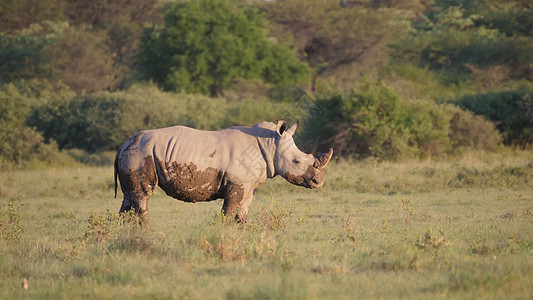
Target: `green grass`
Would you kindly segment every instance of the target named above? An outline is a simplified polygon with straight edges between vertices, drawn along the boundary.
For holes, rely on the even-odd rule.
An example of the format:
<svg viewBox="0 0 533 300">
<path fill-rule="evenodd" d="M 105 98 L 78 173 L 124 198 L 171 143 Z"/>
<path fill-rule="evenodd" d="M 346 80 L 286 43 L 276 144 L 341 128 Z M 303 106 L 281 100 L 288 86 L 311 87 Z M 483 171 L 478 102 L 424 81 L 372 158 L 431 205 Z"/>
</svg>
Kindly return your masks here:
<svg viewBox="0 0 533 300">
<path fill-rule="evenodd" d="M 113 172 L 111 167 L 88 167 L 0 172 L 0 228 L 5 231 L 15 226 L 7 217 L 9 202 L 20 217 L 19 222 L 22 232 L 0 240 L 0 299 L 146 298 L 165 299 L 357 299 L 365 298 L 384 299 L 396 298 L 431 299 L 495 298 L 516 299 L 531 298 L 533 293 L 533 153 L 510 152 L 506 154 L 471 153 L 453 160 L 393 163 L 366 161 L 357 163 L 333 162 L 327 170 L 325 187 L 314 191 L 292 186 L 279 177 L 261 186 L 250 209 L 249 223 L 245 226 L 224 223 L 219 216 L 221 202 L 189 204 L 167 197 L 159 189 L 150 201 L 151 219 L 155 232 L 147 232 L 132 223 L 120 224 L 114 216 L 120 205 L 120 199 L 113 199 Z M 101 242 L 94 238 L 95 229 L 101 229 Z M 22 278 L 27 278 L 28 290 L 21 289 Z"/>
</svg>

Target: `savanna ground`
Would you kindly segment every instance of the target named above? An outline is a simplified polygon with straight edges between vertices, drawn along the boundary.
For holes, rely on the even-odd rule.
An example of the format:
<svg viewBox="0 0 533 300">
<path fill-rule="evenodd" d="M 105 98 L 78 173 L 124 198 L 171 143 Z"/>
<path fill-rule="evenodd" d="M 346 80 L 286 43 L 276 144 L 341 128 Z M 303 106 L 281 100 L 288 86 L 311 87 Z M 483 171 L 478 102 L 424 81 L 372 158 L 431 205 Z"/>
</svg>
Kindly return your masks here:
<svg viewBox="0 0 533 300">
<path fill-rule="evenodd" d="M 334 162 L 328 167 L 324 187 L 316 190 L 293 187 L 280 178 L 268 181 L 259 188 L 247 225 L 229 224 L 219 214 L 221 202 L 189 204 L 172 199 L 159 190 L 151 199 L 150 208 L 154 232 L 145 231 L 131 222 L 124 224 L 115 216 L 122 200 L 113 198 L 113 167 L 79 167 L 0 172 L 1 239 L 0 244 L 0 299 L 140 298 L 171 299 L 334 299 L 447 298 L 483 298 L 527 299 L 533 296 L 533 153 L 510 151 L 505 154 L 466 154 L 459 158 L 440 161 L 381 163 L 370 160 L 356 163 Z M 27 289 L 20 287 L 25 278 Z"/>
</svg>

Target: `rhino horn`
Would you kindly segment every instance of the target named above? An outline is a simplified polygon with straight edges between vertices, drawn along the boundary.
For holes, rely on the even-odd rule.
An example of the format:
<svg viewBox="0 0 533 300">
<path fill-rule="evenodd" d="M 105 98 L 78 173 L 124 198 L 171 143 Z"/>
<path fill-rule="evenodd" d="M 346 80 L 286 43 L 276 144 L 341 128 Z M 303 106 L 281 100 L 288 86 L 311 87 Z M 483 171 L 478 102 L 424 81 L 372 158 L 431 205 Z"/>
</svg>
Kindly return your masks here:
<svg viewBox="0 0 533 300">
<path fill-rule="evenodd" d="M 322 170 L 323 169 L 326 167 L 329 162 L 331 158 L 333 153 L 333 149 L 331 147 L 330 150 L 326 153 L 321 154 L 317 156 L 316 156 L 314 164 L 315 167 Z"/>
<path fill-rule="evenodd" d="M 292 126 L 288 129 L 286 131 L 289 135 L 293 136 L 295 133 L 295 132 L 299 125 L 299 118 L 298 118 L 293 126 Z"/>
</svg>

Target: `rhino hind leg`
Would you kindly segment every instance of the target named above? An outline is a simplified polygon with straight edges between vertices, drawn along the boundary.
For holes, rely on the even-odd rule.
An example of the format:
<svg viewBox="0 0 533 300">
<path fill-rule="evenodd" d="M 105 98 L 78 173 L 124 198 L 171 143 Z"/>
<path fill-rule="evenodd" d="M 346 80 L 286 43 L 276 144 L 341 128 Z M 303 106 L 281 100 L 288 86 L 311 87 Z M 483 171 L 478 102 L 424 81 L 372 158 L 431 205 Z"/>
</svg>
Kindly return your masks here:
<svg viewBox="0 0 533 300">
<path fill-rule="evenodd" d="M 151 193 L 148 195 L 137 197 L 133 197 L 125 195 L 120 209 L 119 214 L 133 210 L 135 214 L 139 219 L 139 223 L 143 226 L 146 226 L 147 228 L 151 228 L 149 219 L 148 204 L 149 199 L 151 195 Z"/>
<path fill-rule="evenodd" d="M 158 180 L 154 165 L 150 163 L 150 157 L 145 159 L 145 163 L 143 167 L 136 171 L 126 173 L 118 171 L 118 176 L 121 184 L 121 188 L 124 195 L 123 201 L 119 213 L 129 212 L 132 208 L 139 220 L 140 224 L 149 228 L 150 228 L 150 225 L 148 209 L 148 202 L 157 184 Z"/>
</svg>

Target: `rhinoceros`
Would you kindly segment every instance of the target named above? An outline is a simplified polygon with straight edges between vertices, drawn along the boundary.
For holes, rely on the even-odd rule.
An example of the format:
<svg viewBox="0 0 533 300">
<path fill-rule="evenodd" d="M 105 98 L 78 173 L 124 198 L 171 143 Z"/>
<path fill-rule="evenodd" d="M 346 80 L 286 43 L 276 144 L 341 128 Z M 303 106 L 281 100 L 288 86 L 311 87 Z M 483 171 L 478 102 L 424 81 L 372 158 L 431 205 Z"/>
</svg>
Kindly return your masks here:
<svg viewBox="0 0 533 300">
<path fill-rule="evenodd" d="M 286 121 L 278 120 L 277 124 L 270 122 L 261 122 L 251 127 L 233 127 L 217 131 L 204 131 L 182 126 L 176 126 L 158 129 L 139 131 L 120 147 L 115 157 L 115 198 L 117 194 L 117 175 L 123 195 L 123 201 L 119 213 L 134 209 L 141 223 L 149 226 L 148 201 L 157 185 L 170 196 L 183 201 L 190 202 L 212 201 L 220 198 L 224 199 L 222 211 L 227 217 L 242 222 L 246 222 L 249 206 L 253 200 L 255 189 L 267 179 L 280 175 L 290 183 L 312 189 L 322 186 L 324 181 L 324 169 L 329 162 L 333 153 L 333 149 L 315 157 L 299 150 L 295 144 L 293 137 L 299 122 L 290 127 Z"/>
</svg>

